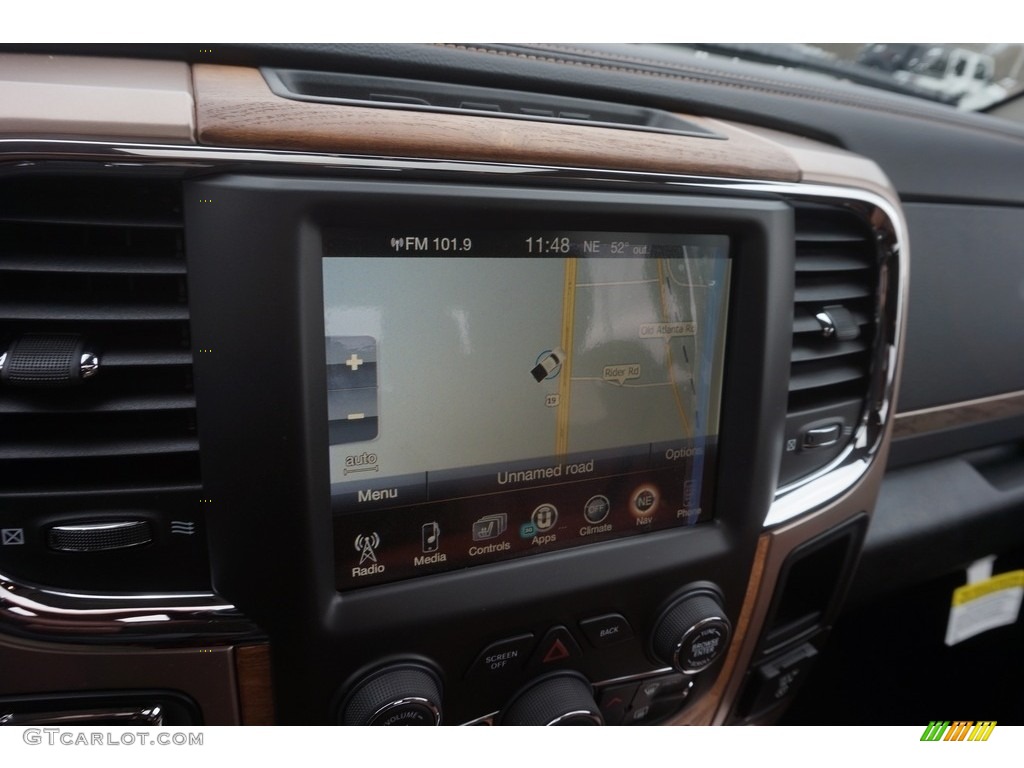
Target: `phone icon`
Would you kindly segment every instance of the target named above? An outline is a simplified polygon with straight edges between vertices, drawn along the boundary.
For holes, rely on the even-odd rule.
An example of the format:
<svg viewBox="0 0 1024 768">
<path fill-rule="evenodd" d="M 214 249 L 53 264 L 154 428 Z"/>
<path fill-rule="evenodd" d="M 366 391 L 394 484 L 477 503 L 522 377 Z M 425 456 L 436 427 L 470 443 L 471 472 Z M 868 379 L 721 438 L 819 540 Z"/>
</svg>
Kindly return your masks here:
<svg viewBox="0 0 1024 768">
<path fill-rule="evenodd" d="M 440 528 L 436 522 L 430 522 L 423 525 L 421 529 L 421 535 L 422 553 L 428 553 L 436 552 L 439 547 Z"/>
</svg>

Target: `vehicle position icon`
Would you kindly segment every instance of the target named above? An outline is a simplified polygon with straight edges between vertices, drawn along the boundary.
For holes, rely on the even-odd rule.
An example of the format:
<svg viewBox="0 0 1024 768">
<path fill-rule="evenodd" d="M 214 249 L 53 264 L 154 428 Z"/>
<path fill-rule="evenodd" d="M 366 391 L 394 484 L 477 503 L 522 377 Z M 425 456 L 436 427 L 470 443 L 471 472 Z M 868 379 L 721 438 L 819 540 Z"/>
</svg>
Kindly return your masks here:
<svg viewBox="0 0 1024 768">
<path fill-rule="evenodd" d="M 560 347 L 555 347 L 554 349 L 546 350 L 539 355 L 531 372 L 535 380 L 539 383 L 543 381 L 555 378 L 560 372 L 562 364 L 566 358 L 566 352 Z"/>
</svg>

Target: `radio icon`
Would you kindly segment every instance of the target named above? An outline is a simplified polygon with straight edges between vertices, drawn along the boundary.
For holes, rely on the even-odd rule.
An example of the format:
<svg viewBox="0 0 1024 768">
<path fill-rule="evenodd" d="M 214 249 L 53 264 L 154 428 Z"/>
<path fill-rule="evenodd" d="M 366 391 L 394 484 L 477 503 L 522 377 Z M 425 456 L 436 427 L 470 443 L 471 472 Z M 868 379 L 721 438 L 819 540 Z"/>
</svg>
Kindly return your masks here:
<svg viewBox="0 0 1024 768">
<path fill-rule="evenodd" d="M 360 552 L 360 565 L 367 561 L 377 563 L 375 551 L 380 545 L 380 538 L 377 532 L 373 532 L 368 535 L 359 534 L 355 539 L 354 544 L 356 551 Z"/>
</svg>

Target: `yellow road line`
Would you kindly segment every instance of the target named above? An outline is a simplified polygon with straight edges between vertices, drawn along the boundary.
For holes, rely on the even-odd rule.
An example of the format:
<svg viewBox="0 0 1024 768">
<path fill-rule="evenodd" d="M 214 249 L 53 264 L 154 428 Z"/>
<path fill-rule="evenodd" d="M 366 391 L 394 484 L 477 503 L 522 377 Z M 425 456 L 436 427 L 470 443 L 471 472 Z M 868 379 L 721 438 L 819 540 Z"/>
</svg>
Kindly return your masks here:
<svg viewBox="0 0 1024 768">
<path fill-rule="evenodd" d="M 565 359 L 562 363 L 559 379 L 559 403 L 557 417 L 555 455 L 560 458 L 566 455 L 568 448 L 571 383 L 571 370 L 573 350 L 574 322 L 577 263 L 576 258 L 566 258 L 565 263 L 565 274 L 564 278 L 561 347 L 565 354 Z"/>
<path fill-rule="evenodd" d="M 686 437 L 692 437 L 693 431 L 681 399 L 675 377 L 671 346 L 671 337 L 665 339 L 668 369 L 672 390 L 677 408 L 682 421 L 683 430 Z M 665 289 L 666 291 L 663 269 L 663 259 L 657 261 L 662 315 L 662 322 L 667 323 L 673 320 L 668 317 Z"/>
</svg>

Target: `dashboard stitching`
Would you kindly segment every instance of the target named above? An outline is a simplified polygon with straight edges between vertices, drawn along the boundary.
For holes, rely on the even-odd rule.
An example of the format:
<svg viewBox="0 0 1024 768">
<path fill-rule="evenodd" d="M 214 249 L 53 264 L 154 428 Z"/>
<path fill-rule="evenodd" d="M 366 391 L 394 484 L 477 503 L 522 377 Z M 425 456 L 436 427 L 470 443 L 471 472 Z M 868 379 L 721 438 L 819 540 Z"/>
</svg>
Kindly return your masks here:
<svg viewBox="0 0 1024 768">
<path fill-rule="evenodd" d="M 966 126 L 974 130 L 1017 141 L 1024 140 L 1016 134 L 955 119 L 959 115 L 929 114 L 904 108 L 897 104 L 866 98 L 836 98 L 827 91 L 787 83 L 785 89 L 776 81 L 694 67 L 691 71 L 681 70 L 670 63 L 582 49 L 564 48 L 546 51 L 549 55 L 534 54 L 461 44 L 437 44 L 450 49 L 494 55 L 636 75 L 656 77 L 700 84 L 710 84 L 786 97 L 798 98 L 849 107 L 871 110 L 887 114 L 896 114 L 909 118 L 939 122 L 962 128 Z M 661 72 L 639 67 L 617 66 L 595 62 L 574 60 L 556 55 L 556 50 L 588 56 L 599 56 L 622 62 L 676 69 L 675 73 Z"/>
</svg>

